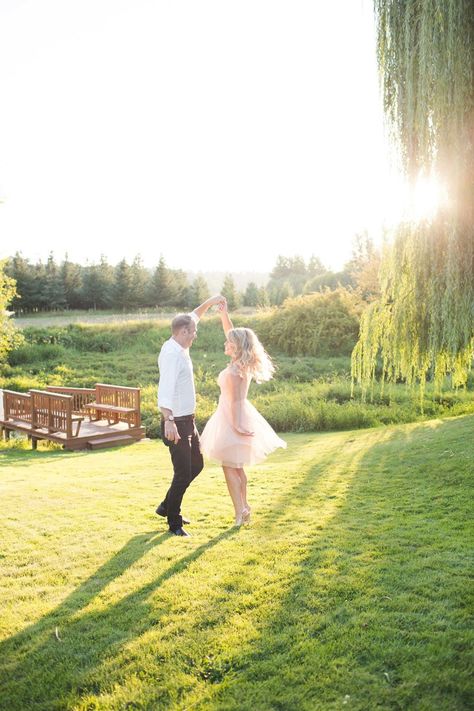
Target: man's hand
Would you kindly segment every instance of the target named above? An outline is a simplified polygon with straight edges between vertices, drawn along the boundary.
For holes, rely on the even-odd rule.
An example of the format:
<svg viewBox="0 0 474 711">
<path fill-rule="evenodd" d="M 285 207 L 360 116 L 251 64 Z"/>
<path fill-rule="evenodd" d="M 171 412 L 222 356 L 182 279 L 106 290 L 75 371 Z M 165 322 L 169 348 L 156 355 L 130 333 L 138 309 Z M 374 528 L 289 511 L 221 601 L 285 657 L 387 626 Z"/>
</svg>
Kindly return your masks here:
<svg viewBox="0 0 474 711">
<path fill-rule="evenodd" d="M 173 442 L 177 444 L 180 439 L 181 439 L 176 425 L 174 421 L 165 420 L 164 427 L 164 432 L 166 439 Z"/>
<path fill-rule="evenodd" d="M 199 319 L 208 311 L 208 309 L 215 305 L 221 304 L 226 299 L 220 294 L 216 294 L 208 299 L 202 304 L 194 309 L 194 312 Z"/>
<path fill-rule="evenodd" d="M 217 305 L 221 306 L 226 302 L 226 298 L 220 294 L 218 294 L 211 297 L 210 296 L 209 302 L 211 306 L 213 305 Z"/>
</svg>

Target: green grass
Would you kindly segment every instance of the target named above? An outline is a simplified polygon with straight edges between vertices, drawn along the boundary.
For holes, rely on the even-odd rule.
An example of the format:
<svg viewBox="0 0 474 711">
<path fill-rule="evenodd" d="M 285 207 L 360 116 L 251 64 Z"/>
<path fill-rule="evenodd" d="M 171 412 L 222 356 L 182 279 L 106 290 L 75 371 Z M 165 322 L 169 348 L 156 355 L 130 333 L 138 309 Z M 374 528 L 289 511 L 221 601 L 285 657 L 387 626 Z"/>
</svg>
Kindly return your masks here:
<svg viewBox="0 0 474 711">
<path fill-rule="evenodd" d="M 20 328 L 59 326 L 64 326 L 72 323 L 83 324 L 107 324 L 122 323 L 132 321 L 155 319 L 170 319 L 176 314 L 149 308 L 127 313 L 122 311 L 110 310 L 75 310 L 51 312 L 45 312 L 20 316 L 14 318 L 15 325 Z"/>
<path fill-rule="evenodd" d="M 37 453 L 9 449 L 0 453 L 2 517 L 1 528 L 0 708 L 10 711 L 115 709 L 261 711 L 299 709 L 314 711 L 329 709 L 451 711 L 473 708 L 472 653 L 472 527 L 470 523 L 474 452 L 474 416 L 391 427 L 338 433 L 284 435 L 290 446 L 248 472 L 254 523 L 239 530 L 232 528 L 231 506 L 219 468 L 207 466 L 186 495 L 184 511 L 193 519 L 191 540 L 171 538 L 153 512 L 171 476 L 168 453 L 160 441 L 145 442 L 126 449 L 88 453 L 68 453 L 40 448 Z"/>
<path fill-rule="evenodd" d="M 451 390 L 447 382 L 444 394 L 436 393 L 431 384 L 427 386 L 423 414 L 420 410 L 418 391 L 409 392 L 403 384 L 386 387 L 384 393 L 379 386 L 375 388 L 372 402 L 362 403 L 358 389 L 355 398 L 351 398 L 350 361 L 348 356 L 316 357 L 293 357 L 271 351 L 277 366 L 276 377 L 268 383 L 251 386 L 250 399 L 276 430 L 298 432 L 346 430 L 415 421 L 452 414 L 456 415 L 474 413 L 474 375 L 470 379 L 466 390 Z M 111 324 L 95 324 L 25 329 L 26 343 L 10 355 L 10 364 L 0 366 L 0 387 L 21 391 L 53 385 L 91 387 L 97 382 L 108 382 L 142 388 L 142 417 L 149 436 L 158 437 L 160 428 L 156 397 L 158 375 L 157 356 L 162 344 L 169 336 L 169 322 L 148 320 Z M 202 427 L 215 409 L 219 393 L 216 379 L 219 372 L 228 363 L 223 351 L 223 335 L 219 318 L 205 318 L 199 328 L 198 337 L 192 349 L 196 384 L 198 425 Z M 239 315 L 234 318 L 236 325 L 248 325 L 259 331 L 260 315 Z"/>
</svg>

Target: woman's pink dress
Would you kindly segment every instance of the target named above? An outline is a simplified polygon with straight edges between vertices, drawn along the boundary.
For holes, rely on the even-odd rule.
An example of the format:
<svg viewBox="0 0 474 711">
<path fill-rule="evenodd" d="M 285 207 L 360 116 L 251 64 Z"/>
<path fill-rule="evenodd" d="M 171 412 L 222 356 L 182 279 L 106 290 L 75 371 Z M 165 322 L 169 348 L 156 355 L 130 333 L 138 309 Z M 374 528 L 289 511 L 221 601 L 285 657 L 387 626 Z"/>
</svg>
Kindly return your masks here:
<svg viewBox="0 0 474 711">
<path fill-rule="evenodd" d="M 219 374 L 217 381 L 221 390 L 218 407 L 207 423 L 200 438 L 201 448 L 203 455 L 226 466 L 238 468 L 263 461 L 269 454 L 279 447 L 286 448 L 286 442 L 279 438 L 270 425 L 247 399 L 248 390 L 251 380 L 251 375 L 241 375 L 235 366 L 230 365 Z M 241 428 L 254 432 L 253 436 L 239 434 L 233 427 L 233 422 L 240 423 Z"/>
</svg>

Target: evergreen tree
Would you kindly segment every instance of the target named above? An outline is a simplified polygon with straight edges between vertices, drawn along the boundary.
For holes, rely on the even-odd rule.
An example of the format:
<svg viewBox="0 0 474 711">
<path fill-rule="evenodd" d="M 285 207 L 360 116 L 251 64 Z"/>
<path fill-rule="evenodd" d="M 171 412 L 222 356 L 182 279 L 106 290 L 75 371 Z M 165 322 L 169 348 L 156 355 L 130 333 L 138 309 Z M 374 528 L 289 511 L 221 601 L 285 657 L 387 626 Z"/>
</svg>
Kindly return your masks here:
<svg viewBox="0 0 474 711">
<path fill-rule="evenodd" d="M 60 275 L 66 302 L 67 308 L 74 309 L 80 308 L 81 304 L 82 271 L 80 266 L 69 261 L 67 253 L 60 269 Z"/>
<path fill-rule="evenodd" d="M 257 286 L 254 282 L 250 282 L 247 286 L 246 290 L 244 294 L 243 301 L 244 306 L 253 307 L 257 307 L 259 300 L 259 290 Z"/>
<path fill-rule="evenodd" d="M 178 309 L 192 308 L 196 305 L 191 299 L 191 289 L 186 274 L 183 270 L 171 270 L 172 280 L 172 292 L 170 304 L 174 306 Z"/>
<path fill-rule="evenodd" d="M 221 290 L 221 294 L 226 298 L 229 310 L 232 310 L 238 307 L 239 303 L 239 295 L 236 289 L 234 281 L 231 275 L 227 274 L 224 279 L 223 285 Z"/>
<path fill-rule="evenodd" d="M 144 267 L 140 255 L 137 255 L 132 263 L 130 272 L 131 278 L 129 303 L 132 308 L 141 307 L 147 305 L 147 297 L 149 292 L 150 280 L 148 271 Z"/>
<path fill-rule="evenodd" d="M 82 303 L 85 308 L 91 308 L 95 310 L 100 307 L 103 302 L 103 284 L 100 265 L 92 264 L 86 266 L 83 272 L 81 295 L 81 299 Z"/>
<path fill-rule="evenodd" d="M 191 304 L 197 306 L 201 304 L 205 301 L 210 297 L 210 292 L 206 280 L 201 276 L 197 276 L 194 280 L 191 285 L 190 292 L 190 296 Z"/>
<path fill-rule="evenodd" d="M 131 268 L 124 258 L 117 265 L 115 269 L 115 278 L 112 291 L 114 308 L 121 309 L 124 311 L 130 308 L 130 298 L 132 279 L 132 273 Z"/>
<path fill-rule="evenodd" d="M 49 310 L 50 306 L 49 305 L 47 287 L 47 275 L 45 266 L 40 259 L 33 267 L 33 282 L 32 297 L 34 305 L 34 309 L 40 311 Z"/>
<path fill-rule="evenodd" d="M 150 290 L 150 295 L 153 305 L 160 307 L 172 304 L 178 298 L 179 290 L 177 287 L 180 281 L 179 277 L 173 278 L 173 273 L 166 265 L 164 258 L 161 256 L 158 264 L 152 276 Z"/>
<path fill-rule="evenodd" d="M 16 313 L 27 313 L 34 310 L 37 306 L 35 298 L 34 269 L 30 262 L 21 255 L 18 251 L 14 257 L 10 259 L 5 270 L 7 275 L 11 277 L 16 283 L 16 289 L 15 294 L 12 298 L 11 305 Z"/>
<path fill-rule="evenodd" d="M 98 302 L 98 306 L 101 308 L 112 308 L 114 305 L 113 301 L 114 293 L 113 295 L 115 280 L 115 271 L 113 266 L 109 264 L 105 255 L 101 255 L 99 266 L 99 275 L 101 292 L 101 296 Z"/>
<path fill-rule="evenodd" d="M 54 259 L 53 253 L 50 253 L 47 262 L 45 270 L 45 292 L 46 308 L 50 310 L 61 310 L 66 308 L 66 299 L 60 271 Z"/>
</svg>

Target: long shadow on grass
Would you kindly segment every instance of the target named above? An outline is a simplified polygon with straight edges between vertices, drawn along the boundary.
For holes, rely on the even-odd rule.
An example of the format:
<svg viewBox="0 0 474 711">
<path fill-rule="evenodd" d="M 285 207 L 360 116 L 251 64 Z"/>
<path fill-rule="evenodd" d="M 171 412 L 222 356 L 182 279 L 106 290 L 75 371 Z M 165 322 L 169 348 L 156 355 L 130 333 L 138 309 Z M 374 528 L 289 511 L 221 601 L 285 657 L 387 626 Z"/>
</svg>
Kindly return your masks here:
<svg viewBox="0 0 474 711">
<path fill-rule="evenodd" d="M 226 539 L 238 533 L 235 529 L 230 529 L 217 536 L 182 558 L 151 582 L 104 609 L 81 613 L 85 608 L 108 584 L 121 575 L 144 554 L 167 538 L 169 533 L 152 538 L 149 533 L 136 536 L 110 560 L 68 597 L 60 606 L 27 629 L 0 644 L 0 659 L 4 661 L 4 688 L 5 698 L 13 699 L 12 710 L 32 707 L 50 709 L 53 701 L 61 698 L 76 686 L 80 677 L 85 677 L 104 660 L 125 644 L 159 622 L 149 601 L 150 595 L 169 579 L 181 573 L 202 555 Z M 308 468 L 299 480 L 276 501 L 274 509 L 268 516 L 267 524 L 273 528 L 289 514 L 292 506 L 302 505 L 317 484 L 319 476 L 324 473 L 334 457 L 332 448 L 315 466 Z M 333 498 L 331 487 L 320 487 L 319 492 L 323 498 Z M 59 631 L 60 641 L 54 637 L 56 627 Z M 82 694 L 82 690 L 75 688 L 76 693 Z M 90 693 L 94 688 L 87 687 Z"/>
<path fill-rule="evenodd" d="M 449 711 L 473 708 L 474 697 L 469 662 L 470 635 L 468 618 L 469 562 L 465 541 L 469 531 L 469 503 L 460 485 L 460 471 L 469 472 L 472 445 L 456 462 L 440 456 L 440 438 L 448 458 L 467 437 L 473 422 L 468 420 L 459 438 L 459 422 L 444 421 L 431 428 L 425 424 L 408 431 L 401 429 L 369 448 L 360 460 L 348 490 L 345 506 L 330 518 L 322 531 L 312 526 L 312 539 L 275 610 L 259 624 L 258 637 L 252 644 L 228 651 L 228 658 L 215 660 L 215 673 L 209 672 L 209 678 L 214 681 L 193 705 L 193 710 L 212 708 L 239 711 L 285 709 L 337 709 L 346 704 L 352 709 L 433 709 Z"/>
<path fill-rule="evenodd" d="M 58 607 L 33 625 L 0 644 L 0 655 L 4 668 L 0 678 L 0 708 L 17 709 L 40 709 L 63 708 L 62 702 L 58 702 L 77 682 L 78 677 L 97 665 L 112 650 L 141 634 L 155 623 L 148 599 L 151 593 L 172 577 L 179 574 L 206 552 L 234 534 L 236 530 L 230 529 L 206 542 L 181 559 L 148 584 L 128 595 L 110 607 L 81 614 L 82 610 L 110 583 L 152 548 L 170 538 L 168 533 L 158 535 L 154 532 L 135 536 L 111 559 L 91 576 Z"/>
<path fill-rule="evenodd" d="M 215 696 L 220 708 L 251 709 L 292 708 L 299 703 L 304 708 L 318 708 L 309 704 L 322 691 L 318 680 L 330 679 L 332 699 L 349 687 L 347 677 L 354 669 L 366 672 L 365 653 L 372 664 L 371 639 L 365 638 L 362 648 L 346 646 L 347 633 L 357 634 L 352 620 L 355 605 L 361 605 L 366 613 L 379 599 L 389 596 L 383 574 L 387 564 L 383 551 L 378 550 L 380 518 L 388 515 L 393 499 L 387 496 L 375 510 L 363 506 L 370 492 L 367 480 L 374 472 L 383 476 L 388 443 L 383 442 L 361 457 L 361 434 L 351 441 L 349 433 L 341 451 L 330 448 L 314 467 L 308 461 L 296 482 L 275 501 L 274 509 L 254 529 L 256 538 L 262 531 L 262 565 L 275 566 L 269 575 L 277 579 L 282 562 L 278 556 L 271 556 L 272 563 L 265 561 L 265 555 L 277 541 L 279 530 L 295 524 L 295 570 L 285 586 L 285 597 L 273 601 L 271 619 L 257 619 L 260 636 L 252 646 L 238 648 L 227 660 L 203 661 L 210 697 Z M 68 598 L 61 606 L 31 627 L 0 646 L 1 659 L 5 659 L 5 695 L 11 709 L 66 707 L 66 698 L 70 695 L 72 707 L 83 694 L 100 694 L 104 689 L 94 672 L 102 662 L 114 656 L 125 645 L 158 624 L 166 609 L 157 611 L 149 597 L 165 582 L 183 572 L 203 554 L 236 532 L 231 529 L 214 538 L 177 562 L 155 579 L 107 608 L 81 612 L 100 590 L 141 556 L 149 536 L 136 537 L 110 561 Z M 248 568 L 243 576 L 236 570 L 234 590 L 226 591 L 226 602 L 237 607 L 243 585 L 253 586 L 251 573 Z M 372 555 L 381 557 L 376 566 L 383 581 L 377 581 L 370 560 Z M 375 584 L 377 592 L 356 603 L 366 587 Z M 54 627 L 59 626 L 62 643 L 54 638 Z M 215 628 L 216 640 L 222 636 L 222 626 Z M 176 657 L 177 670 L 187 661 Z M 378 668 L 382 693 L 385 680 Z M 345 655 L 350 657 L 348 665 L 341 663 Z M 113 677 L 107 682 L 110 687 L 118 680 Z M 154 539 L 155 545 L 163 540 L 163 535 Z"/>
</svg>

